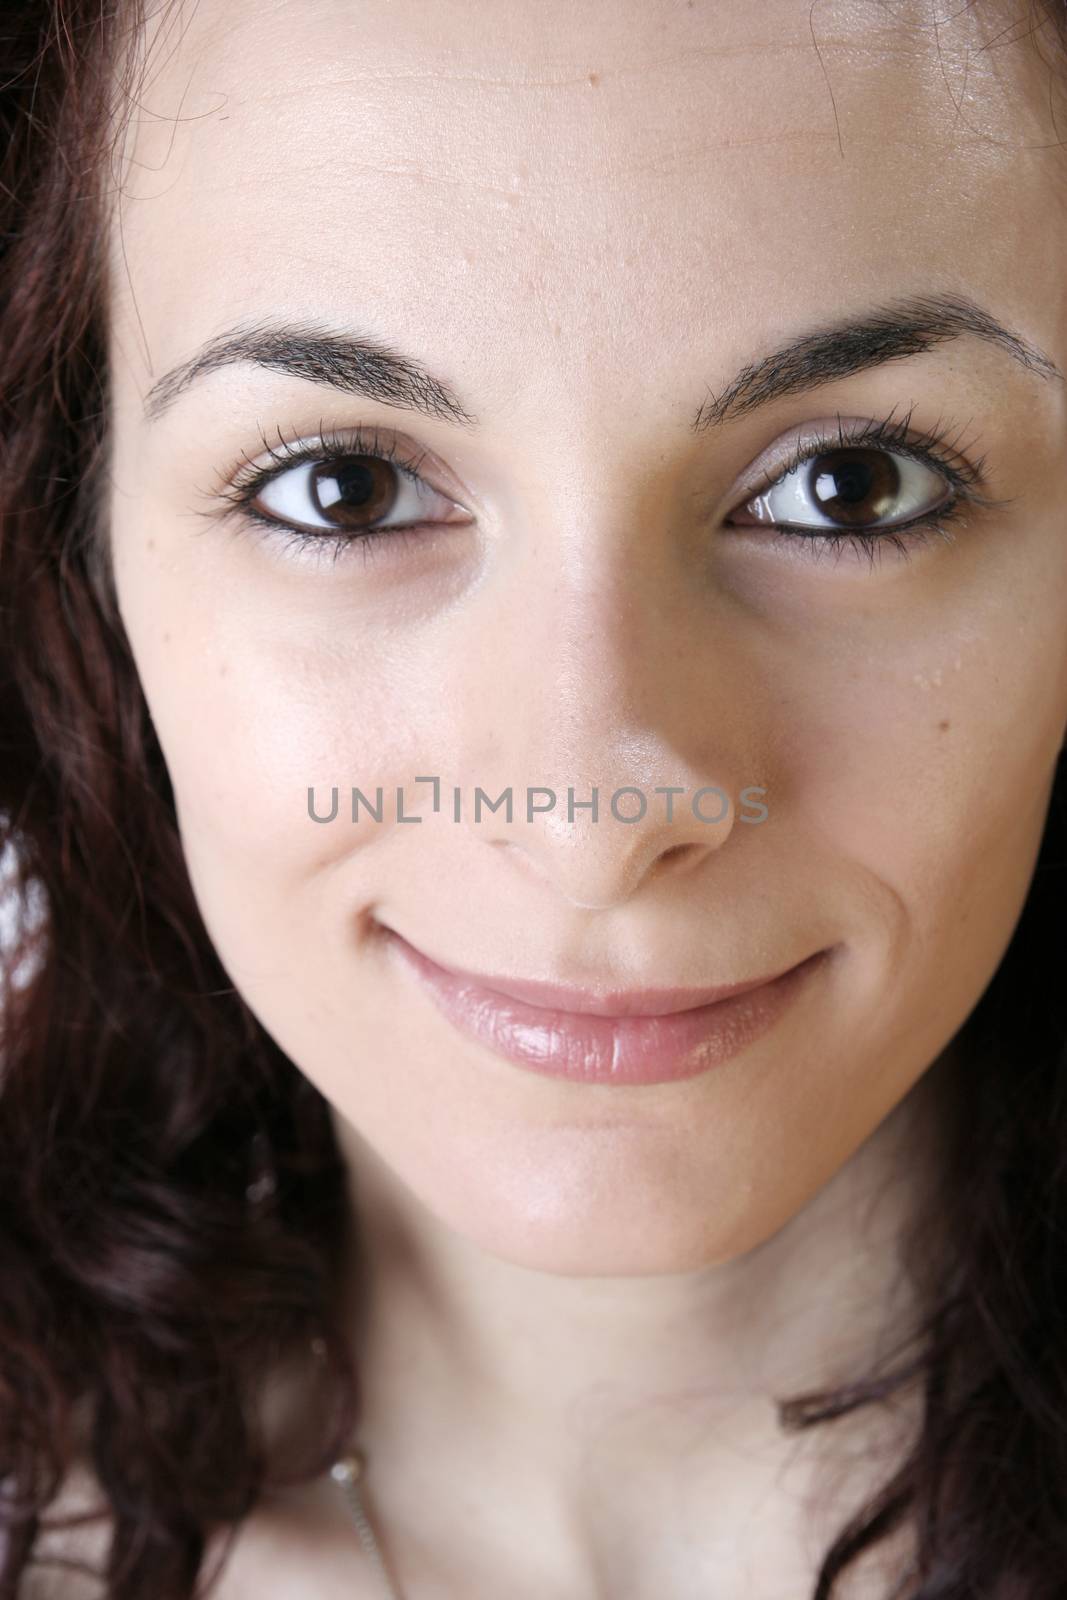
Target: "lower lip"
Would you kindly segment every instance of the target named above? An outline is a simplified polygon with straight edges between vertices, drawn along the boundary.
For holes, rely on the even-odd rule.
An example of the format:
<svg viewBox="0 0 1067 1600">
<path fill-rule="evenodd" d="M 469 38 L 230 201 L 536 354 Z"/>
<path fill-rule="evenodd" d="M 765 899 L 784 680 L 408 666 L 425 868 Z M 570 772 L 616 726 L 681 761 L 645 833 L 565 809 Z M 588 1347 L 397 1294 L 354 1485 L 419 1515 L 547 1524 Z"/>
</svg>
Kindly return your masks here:
<svg viewBox="0 0 1067 1600">
<path fill-rule="evenodd" d="M 535 1007 L 454 977 L 389 929 L 389 941 L 441 1011 L 459 1031 L 522 1067 L 544 1075 L 578 1082 L 625 1086 L 663 1083 L 694 1077 L 733 1058 L 774 1026 L 829 951 L 821 951 L 760 988 L 705 1006 L 659 1016 L 609 1017 Z"/>
</svg>

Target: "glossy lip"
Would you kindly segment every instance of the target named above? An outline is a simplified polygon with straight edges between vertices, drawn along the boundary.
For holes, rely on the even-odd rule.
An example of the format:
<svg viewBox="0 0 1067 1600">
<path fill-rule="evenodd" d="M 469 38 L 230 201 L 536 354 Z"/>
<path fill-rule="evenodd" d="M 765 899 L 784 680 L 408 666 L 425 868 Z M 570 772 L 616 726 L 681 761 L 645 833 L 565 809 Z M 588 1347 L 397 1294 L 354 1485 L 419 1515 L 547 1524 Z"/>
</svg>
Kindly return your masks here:
<svg viewBox="0 0 1067 1600">
<path fill-rule="evenodd" d="M 479 976 L 446 968 L 424 955 L 394 930 L 385 928 L 389 945 L 443 1013 L 461 1032 L 529 1070 L 580 1082 L 619 1085 L 653 1084 L 694 1076 L 731 1058 L 772 1027 L 829 951 L 822 950 L 778 974 L 710 990 L 635 990 L 598 995 L 558 985 L 492 978 L 491 985 Z M 543 1002 L 561 994 L 570 1001 L 570 1010 Z M 542 1003 L 530 1003 L 526 996 L 536 994 Z"/>
</svg>

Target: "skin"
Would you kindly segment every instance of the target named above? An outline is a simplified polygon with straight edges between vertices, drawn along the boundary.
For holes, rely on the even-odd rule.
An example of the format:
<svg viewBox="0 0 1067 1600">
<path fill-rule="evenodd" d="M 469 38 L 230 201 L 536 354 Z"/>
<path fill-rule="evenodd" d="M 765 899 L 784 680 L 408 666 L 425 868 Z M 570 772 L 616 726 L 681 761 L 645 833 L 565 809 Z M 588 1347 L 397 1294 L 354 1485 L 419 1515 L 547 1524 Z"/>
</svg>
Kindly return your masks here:
<svg viewBox="0 0 1067 1600">
<path fill-rule="evenodd" d="M 930 7 L 800 3 L 416 4 L 202 2 L 145 39 L 150 75 L 117 168 L 112 251 L 113 458 L 109 526 L 118 604 L 171 775 L 191 882 L 221 960 L 262 1023 L 331 1104 L 367 1249 L 348 1283 L 380 1526 L 411 1596 L 804 1594 L 830 1536 L 886 1471 L 909 1418 L 863 1416 L 822 1441 L 780 1434 L 771 1399 L 863 1370 L 912 1312 L 894 1243 L 935 1182 L 946 1118 L 937 1067 L 995 970 L 1025 901 L 1067 721 L 1067 547 L 1061 522 L 1065 388 L 972 336 L 775 401 L 700 437 L 689 426 L 701 402 L 784 338 L 909 293 L 965 292 L 1067 371 L 1063 174 L 1044 69 L 1002 5 L 970 6 L 936 29 Z M 565 1083 L 525 1072 L 454 1031 L 383 945 L 381 923 L 444 963 L 485 973 L 624 987 L 732 983 L 835 949 L 778 1027 L 728 1063 L 686 1082 L 628 1089 Z M 922 430 L 943 424 L 1003 508 L 965 510 L 953 541 L 830 556 L 727 521 L 815 423 L 901 416 Z M 318 561 L 247 530 L 214 494 L 243 455 L 265 462 L 261 436 L 312 440 L 320 423 L 338 432 L 365 425 L 423 452 L 432 515 L 457 519 L 421 543 Z M 239 320 L 307 318 L 381 338 L 448 380 L 479 425 L 470 429 L 247 365 L 214 372 L 149 425 L 141 405 L 153 382 Z M 325 1481 L 250 1519 L 223 1594 L 375 1593 L 352 1530 Z M 764 786 L 769 816 L 758 828 L 650 807 L 641 822 L 433 814 L 424 772 L 465 789 L 639 787 Z M 401 786 L 419 826 L 344 820 L 348 784 Z M 342 785 L 342 819 L 317 827 L 305 811 L 307 784 Z M 300 1408 L 296 1381 L 276 1392 L 279 1420 Z"/>
</svg>

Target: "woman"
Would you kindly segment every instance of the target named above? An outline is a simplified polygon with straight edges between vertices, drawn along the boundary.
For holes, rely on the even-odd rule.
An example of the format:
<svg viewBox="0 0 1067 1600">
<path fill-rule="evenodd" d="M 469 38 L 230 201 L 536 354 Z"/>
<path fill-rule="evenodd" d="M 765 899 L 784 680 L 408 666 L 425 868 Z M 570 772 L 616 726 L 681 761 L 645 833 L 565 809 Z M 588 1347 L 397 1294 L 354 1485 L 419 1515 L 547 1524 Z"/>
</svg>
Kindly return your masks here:
<svg viewBox="0 0 1067 1600">
<path fill-rule="evenodd" d="M 1061 757 L 1067 726 L 1067 550 L 1062 517 L 1067 308 L 1063 292 L 1065 7 L 798 4 L 424 5 L 54 2 L 19 6 L 3 27 L 0 799 L 21 924 L 7 951 L 0 1131 L 0 1459 L 6 1551 L 0 1594 L 146 1600 L 344 1597 L 988 1597 L 1060 1596 L 1067 1564 L 1067 1319 Z"/>
</svg>

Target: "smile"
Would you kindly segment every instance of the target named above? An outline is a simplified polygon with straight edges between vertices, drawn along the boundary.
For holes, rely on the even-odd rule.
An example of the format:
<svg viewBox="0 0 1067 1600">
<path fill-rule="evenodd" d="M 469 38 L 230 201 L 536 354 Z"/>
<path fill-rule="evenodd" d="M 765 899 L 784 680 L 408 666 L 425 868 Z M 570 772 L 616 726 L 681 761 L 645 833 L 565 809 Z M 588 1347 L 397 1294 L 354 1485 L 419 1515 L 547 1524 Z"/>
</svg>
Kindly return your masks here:
<svg viewBox="0 0 1067 1600">
<path fill-rule="evenodd" d="M 731 1059 L 775 1025 L 829 953 L 822 949 L 781 973 L 711 990 L 630 990 L 598 995 L 530 980 L 488 979 L 443 967 L 391 929 L 382 929 L 399 962 L 458 1031 L 522 1067 L 545 1075 L 593 1084 L 638 1085 L 662 1083 L 696 1076 Z"/>
</svg>

